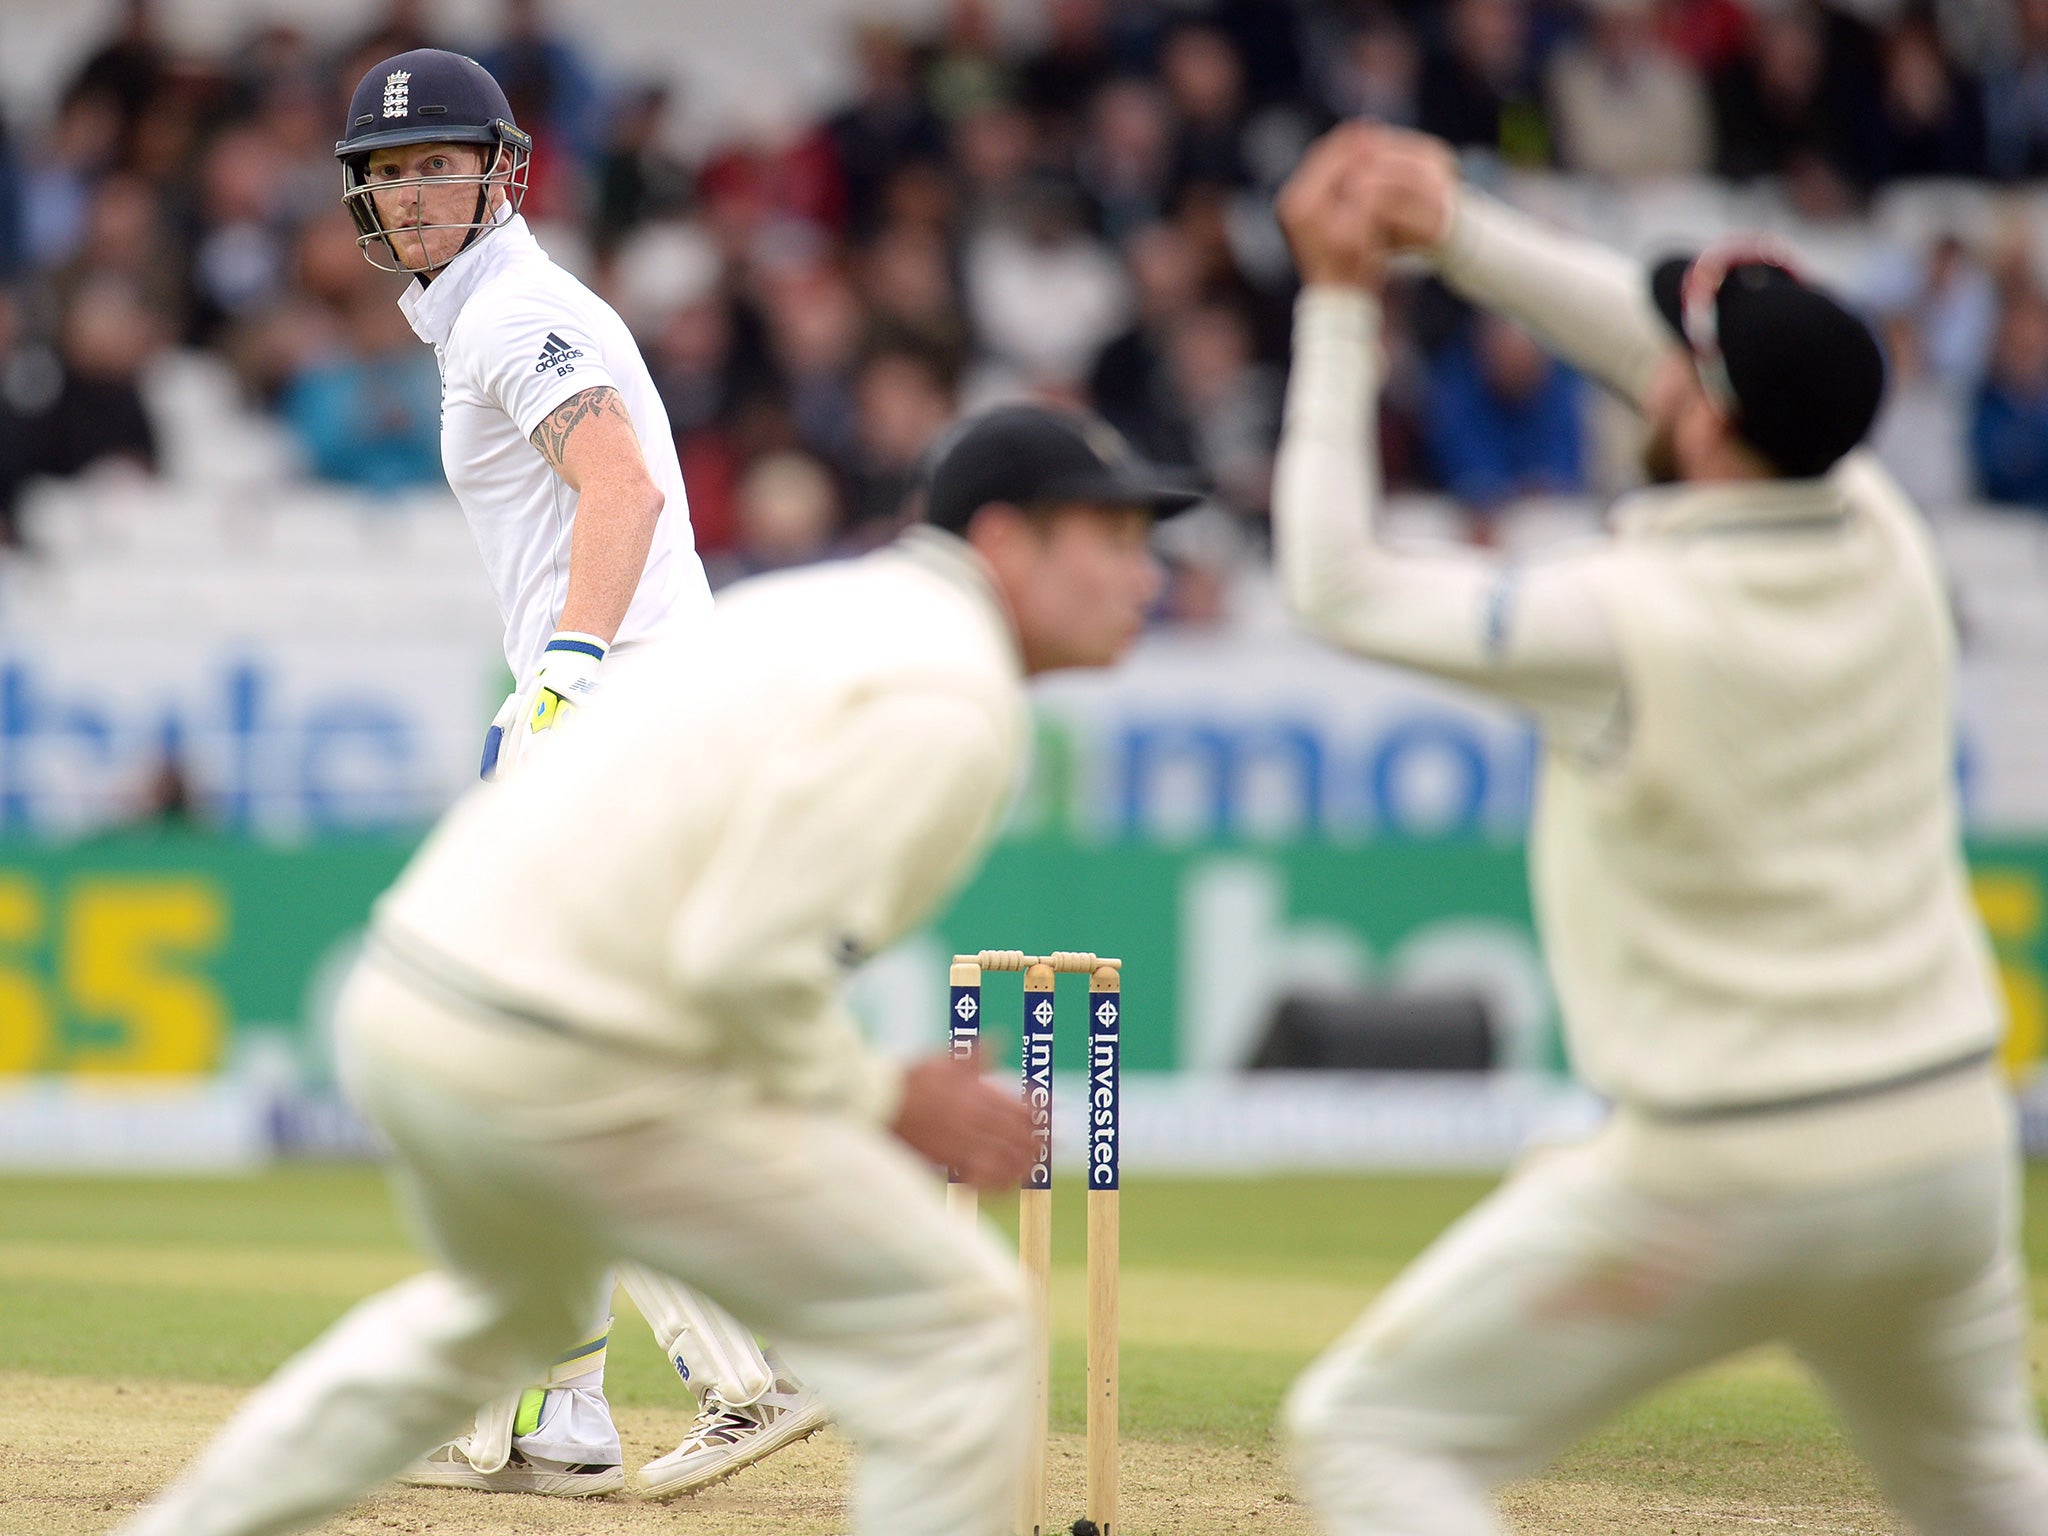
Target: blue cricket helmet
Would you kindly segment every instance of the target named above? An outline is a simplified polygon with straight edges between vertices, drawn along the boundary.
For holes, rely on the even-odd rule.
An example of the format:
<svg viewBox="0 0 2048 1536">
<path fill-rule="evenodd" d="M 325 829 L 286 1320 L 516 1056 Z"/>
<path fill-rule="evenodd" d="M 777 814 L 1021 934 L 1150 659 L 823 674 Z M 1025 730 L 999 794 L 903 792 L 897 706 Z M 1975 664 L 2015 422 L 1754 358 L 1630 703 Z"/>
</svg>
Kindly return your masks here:
<svg viewBox="0 0 2048 1536">
<path fill-rule="evenodd" d="M 502 87 L 479 62 L 457 53 L 432 48 L 413 50 L 382 61 L 366 74 L 351 97 L 344 136 L 336 142 L 335 153 L 343 168 L 344 202 L 359 230 L 358 245 L 373 264 L 386 267 L 372 248 L 381 245 L 393 264 L 386 270 L 421 271 L 405 266 L 379 217 L 366 171 L 370 154 L 377 149 L 432 143 L 474 144 L 485 150 L 483 171 L 475 175 L 396 177 L 379 183 L 374 190 L 386 191 L 454 183 L 472 183 L 477 189 L 476 208 L 469 222 L 425 227 L 466 229 L 462 250 L 496 225 L 488 206 L 492 183 L 505 186 L 514 213 L 524 201 L 532 139 L 516 125 Z"/>
</svg>

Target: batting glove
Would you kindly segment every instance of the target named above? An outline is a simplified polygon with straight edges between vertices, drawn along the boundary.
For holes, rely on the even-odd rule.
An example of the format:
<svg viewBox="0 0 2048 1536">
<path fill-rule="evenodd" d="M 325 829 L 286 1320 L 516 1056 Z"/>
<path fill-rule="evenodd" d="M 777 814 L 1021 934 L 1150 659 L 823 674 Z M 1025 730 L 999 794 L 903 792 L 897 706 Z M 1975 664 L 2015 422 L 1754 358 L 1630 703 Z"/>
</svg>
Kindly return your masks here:
<svg viewBox="0 0 2048 1536">
<path fill-rule="evenodd" d="M 608 649 L 603 641 L 586 634 L 559 631 L 547 644 L 538 673 L 528 687 L 506 698 L 487 733 L 481 775 L 486 780 L 501 779 L 542 736 L 549 735 L 599 692 L 598 672 Z"/>
</svg>

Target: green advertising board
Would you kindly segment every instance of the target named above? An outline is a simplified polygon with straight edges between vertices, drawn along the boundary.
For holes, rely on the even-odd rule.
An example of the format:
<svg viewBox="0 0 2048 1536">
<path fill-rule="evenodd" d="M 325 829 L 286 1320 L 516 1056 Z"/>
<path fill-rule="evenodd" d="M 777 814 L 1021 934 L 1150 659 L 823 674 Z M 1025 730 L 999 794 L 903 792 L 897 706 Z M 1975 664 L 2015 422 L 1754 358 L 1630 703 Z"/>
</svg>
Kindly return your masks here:
<svg viewBox="0 0 2048 1536">
<path fill-rule="evenodd" d="M 1131 1028 L 1125 1060 L 1134 1072 L 1234 1066 L 1250 1053 L 1277 996 L 1336 984 L 1416 988 L 1452 983 L 1481 991 L 1504 1028 L 1510 1061 L 1559 1068 L 1555 1017 L 1537 954 L 1519 846 L 1459 841 L 1194 845 L 1090 844 L 1043 833 L 1004 843 L 931 930 L 872 968 L 889 973 L 886 986 L 863 989 L 936 1043 L 943 1035 L 944 957 L 957 948 L 1087 949 L 1125 959 Z M 372 900 L 404 864 L 407 841 L 348 840 L 285 848 L 201 834 L 167 834 L 10 849 L 0 860 L 0 1074 L 169 1078 L 230 1071 L 257 1039 L 287 1043 L 318 1073 L 317 1023 L 334 978 L 352 950 Z M 1982 843 L 1972 851 L 1977 894 L 1999 954 L 2014 1023 L 2007 1054 L 2020 1076 L 2038 1068 L 2048 1023 L 2048 843 Z"/>
</svg>

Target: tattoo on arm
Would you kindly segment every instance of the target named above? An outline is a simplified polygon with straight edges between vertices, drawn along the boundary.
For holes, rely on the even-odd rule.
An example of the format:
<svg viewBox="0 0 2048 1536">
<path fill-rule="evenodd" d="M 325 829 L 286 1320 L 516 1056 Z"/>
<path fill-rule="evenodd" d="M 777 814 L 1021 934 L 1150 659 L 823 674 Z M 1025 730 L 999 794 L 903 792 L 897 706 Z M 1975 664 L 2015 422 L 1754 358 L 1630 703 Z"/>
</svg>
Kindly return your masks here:
<svg viewBox="0 0 2048 1536">
<path fill-rule="evenodd" d="M 611 414 L 631 427 L 630 418 L 616 389 L 609 386 L 599 386 L 580 392 L 561 404 L 534 430 L 530 440 L 556 471 L 562 471 L 566 445 L 575 428 L 586 419 Z"/>
</svg>

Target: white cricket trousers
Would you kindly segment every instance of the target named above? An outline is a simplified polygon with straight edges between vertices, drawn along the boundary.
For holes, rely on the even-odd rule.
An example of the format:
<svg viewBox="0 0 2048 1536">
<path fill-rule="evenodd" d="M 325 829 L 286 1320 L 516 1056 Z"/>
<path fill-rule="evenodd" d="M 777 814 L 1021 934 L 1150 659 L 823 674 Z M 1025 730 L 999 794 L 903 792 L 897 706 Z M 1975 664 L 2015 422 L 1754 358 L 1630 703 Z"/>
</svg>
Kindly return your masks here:
<svg viewBox="0 0 2048 1536">
<path fill-rule="evenodd" d="M 861 1450 L 852 1528 L 876 1536 L 1005 1536 L 1022 1465 L 1027 1398 L 1027 1311 L 1016 1267 L 990 1238 L 948 1216 L 931 1173 L 882 1131 L 839 1116 L 758 1104 L 739 1083 L 675 1069 L 420 996 L 369 959 L 356 969 L 341 1005 L 341 1045 L 349 1090 L 397 1151 L 396 1179 L 439 1266 L 363 1302 L 255 1393 L 186 1474 L 123 1530 L 127 1536 L 265 1536 L 314 1524 L 464 1427 L 480 1403 L 531 1380 L 586 1327 L 604 1271 L 625 1257 L 685 1280 L 775 1339 Z"/>
<path fill-rule="evenodd" d="M 1815 1192 L 1722 1200 L 1652 1197 L 1625 1179 L 1599 1142 L 1531 1165 L 1453 1227 L 1296 1383 L 1285 1412 L 1298 1474 L 1323 1527 L 1335 1536 L 1499 1536 L 1489 1490 L 1537 1471 L 1627 1401 L 1677 1375 L 1753 1344 L 1782 1339 L 1798 1351 L 1831 1397 L 1892 1501 L 1926 1536 L 2018 1536 L 2048 1532 L 2048 1460 L 2036 1424 L 2026 1357 L 2027 1310 L 2017 1249 L 2016 1155 L 2003 1146 L 1913 1174 Z"/>
</svg>

